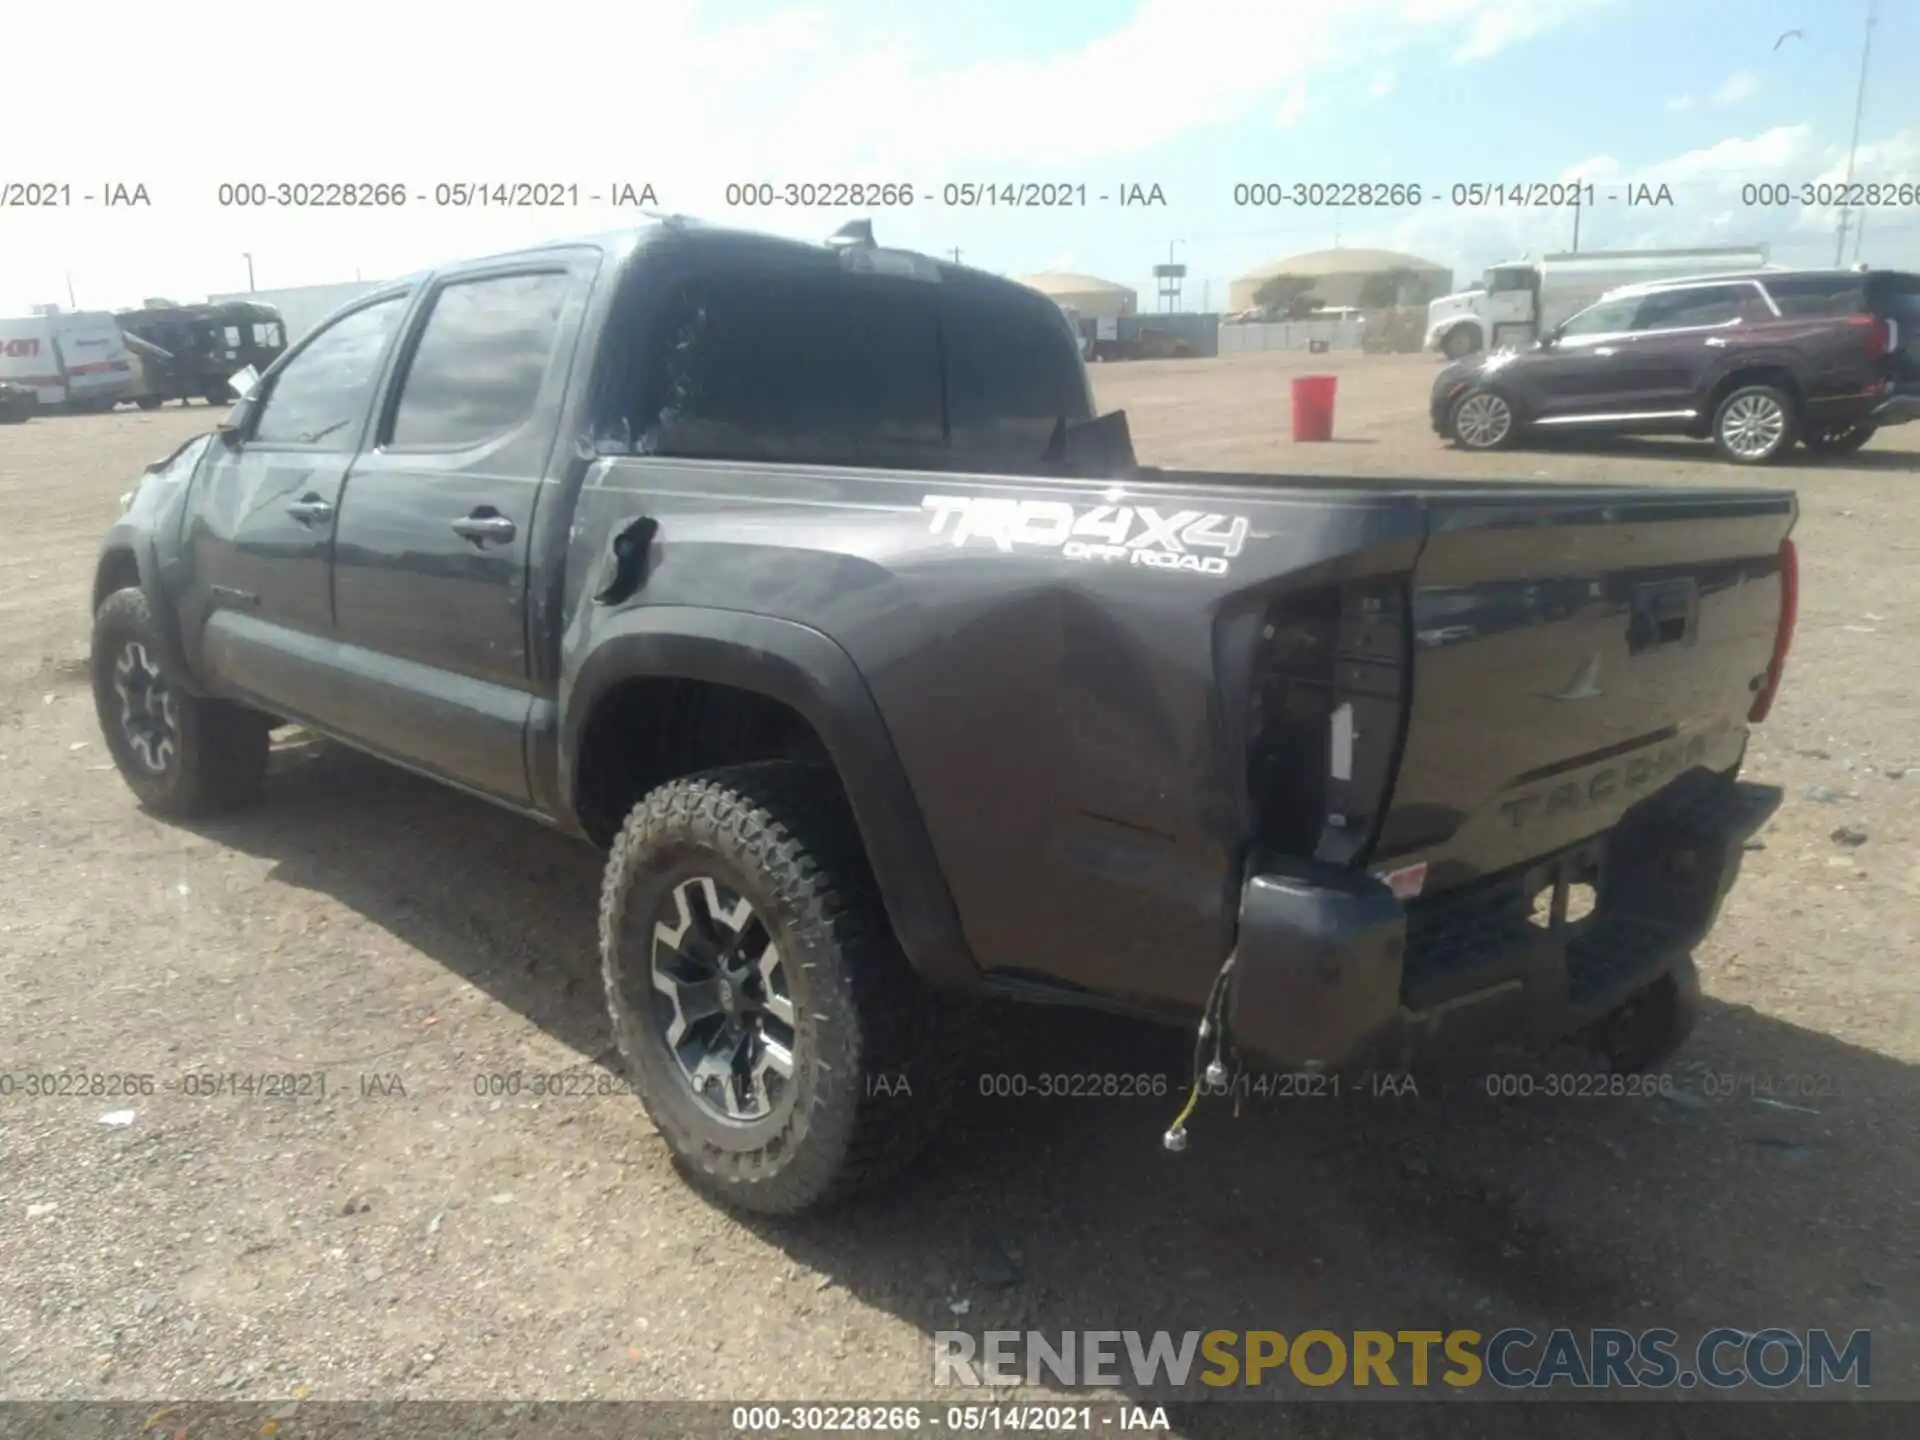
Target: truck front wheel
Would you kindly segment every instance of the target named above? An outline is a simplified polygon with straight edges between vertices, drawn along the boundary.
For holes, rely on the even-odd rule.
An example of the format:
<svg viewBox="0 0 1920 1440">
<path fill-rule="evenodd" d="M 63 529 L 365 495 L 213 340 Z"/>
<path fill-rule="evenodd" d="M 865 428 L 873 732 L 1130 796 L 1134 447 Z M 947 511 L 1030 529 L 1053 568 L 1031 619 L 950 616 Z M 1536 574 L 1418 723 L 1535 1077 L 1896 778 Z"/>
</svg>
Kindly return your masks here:
<svg viewBox="0 0 1920 1440">
<path fill-rule="evenodd" d="M 1442 340 L 1441 349 L 1444 356 L 1455 361 L 1477 352 L 1480 348 L 1479 334 L 1470 326 L 1462 325 L 1446 333 Z"/>
<path fill-rule="evenodd" d="M 850 810 L 832 773 L 812 765 L 772 761 L 717 770 L 663 784 L 634 806 L 614 843 L 605 871 L 600 918 L 603 976 L 615 1040 L 649 1115 L 693 1182 L 731 1204 L 770 1215 L 822 1208 L 903 1168 L 923 1149 L 951 1092 L 941 1065 L 936 1005 L 898 949 L 867 865 Z"/>
<path fill-rule="evenodd" d="M 158 814 L 183 817 L 213 813 L 242 805 L 257 797 L 269 761 L 270 723 L 267 717 L 231 702 L 186 694 L 164 659 L 153 614 L 142 589 L 130 586 L 110 594 L 96 613 L 89 666 L 99 725 L 117 770 L 141 803 Z"/>
</svg>

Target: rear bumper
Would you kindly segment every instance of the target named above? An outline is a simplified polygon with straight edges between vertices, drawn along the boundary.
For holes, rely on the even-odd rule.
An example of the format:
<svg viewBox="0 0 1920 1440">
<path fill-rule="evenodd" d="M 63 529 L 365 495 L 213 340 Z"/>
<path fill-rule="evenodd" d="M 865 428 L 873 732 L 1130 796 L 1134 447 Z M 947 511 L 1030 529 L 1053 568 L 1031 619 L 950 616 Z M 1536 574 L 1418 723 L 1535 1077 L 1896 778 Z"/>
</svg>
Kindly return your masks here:
<svg viewBox="0 0 1920 1440">
<path fill-rule="evenodd" d="M 1614 830 L 1526 866 L 1405 905 L 1378 879 L 1328 867 L 1292 866 L 1255 872 L 1244 886 L 1228 1023 L 1240 1050 L 1278 1067 L 1339 1070 L 1364 1065 L 1403 1065 L 1420 1056 L 1477 1049 L 1521 1036 L 1544 1041 L 1566 1036 L 1602 1018 L 1640 991 L 1681 966 L 1712 926 L 1739 872 L 1744 843 L 1780 806 L 1782 791 L 1695 770 L 1632 809 Z M 1592 884 L 1595 908 L 1584 919 L 1566 920 L 1570 886 Z M 1531 918 L 1543 890 L 1553 896 L 1544 926 Z"/>
<path fill-rule="evenodd" d="M 1920 420 L 1920 386 L 1901 386 L 1871 411 L 1867 418 L 1869 423 L 1877 427 L 1885 427 Z"/>
</svg>

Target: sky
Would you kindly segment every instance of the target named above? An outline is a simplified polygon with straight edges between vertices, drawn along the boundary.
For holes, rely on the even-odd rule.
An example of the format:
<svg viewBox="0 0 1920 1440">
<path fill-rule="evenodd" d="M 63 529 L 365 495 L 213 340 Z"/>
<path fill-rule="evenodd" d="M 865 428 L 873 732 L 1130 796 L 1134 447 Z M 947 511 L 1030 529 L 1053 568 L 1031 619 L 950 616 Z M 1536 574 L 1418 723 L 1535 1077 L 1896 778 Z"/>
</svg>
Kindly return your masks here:
<svg viewBox="0 0 1920 1440">
<path fill-rule="evenodd" d="M 1181 308 L 1220 308 L 1229 279 L 1265 262 L 1332 245 L 1400 249 L 1453 268 L 1462 283 L 1492 262 L 1570 248 L 1575 212 L 1455 201 L 1453 186 L 1593 181 L 1594 202 L 1579 211 L 1581 249 L 1768 243 L 1776 263 L 1832 263 L 1836 212 L 1799 189 L 1845 178 L 1866 32 L 1867 0 L 746 0 L 568 0 L 461 10 L 417 0 L 285 0 L 216 13 L 151 0 L 13 6 L 0 133 L 0 317 L 46 302 L 98 309 L 248 289 L 288 286 L 397 276 L 445 260 L 634 223 L 638 212 L 608 203 L 619 185 L 651 187 L 661 209 L 811 239 L 869 217 L 878 239 L 1008 274 L 1077 271 L 1136 287 L 1143 309 L 1158 308 L 1152 267 L 1171 258 L 1189 267 Z M 1880 0 L 1853 172 L 1856 180 L 1907 183 L 1907 203 L 1873 208 L 1846 260 L 1920 269 L 1919 0 Z M 847 209 L 729 205 L 729 184 L 911 185 L 914 202 Z M 1420 204 L 1358 207 L 1236 204 L 1236 186 L 1347 183 L 1415 187 Z M 404 206 L 342 209 L 224 204 L 222 190 L 373 183 L 407 195 Z M 947 203 L 947 186 L 1025 183 L 1086 187 L 1085 205 L 1032 208 Z M 534 209 L 454 204 L 451 186 L 518 182 L 575 188 L 578 203 Z M 64 206 L 20 207 L 23 186 L 66 187 Z M 1128 186 L 1165 203 L 1121 206 Z M 1627 204 L 1665 185 L 1672 203 Z"/>
</svg>

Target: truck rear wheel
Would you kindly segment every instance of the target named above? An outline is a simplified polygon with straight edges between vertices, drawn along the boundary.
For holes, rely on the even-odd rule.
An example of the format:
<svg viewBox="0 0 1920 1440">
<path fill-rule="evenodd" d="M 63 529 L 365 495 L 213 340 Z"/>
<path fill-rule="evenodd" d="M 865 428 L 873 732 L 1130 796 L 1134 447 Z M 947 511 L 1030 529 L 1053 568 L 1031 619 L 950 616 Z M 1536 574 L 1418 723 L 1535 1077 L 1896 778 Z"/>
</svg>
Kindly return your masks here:
<svg viewBox="0 0 1920 1440">
<path fill-rule="evenodd" d="M 607 861 L 600 916 L 603 975 L 614 1036 L 646 1110 L 692 1181 L 728 1203 L 766 1214 L 792 1214 L 823 1207 L 896 1173 L 925 1147 L 948 1098 L 935 1003 L 898 950 L 836 777 L 816 766 L 770 761 L 670 781 L 645 796 L 628 815 Z"/>
<path fill-rule="evenodd" d="M 267 768 L 270 738 L 268 718 L 235 703 L 187 695 L 163 658 L 156 625 L 143 590 L 133 586 L 116 591 L 104 601 L 95 617 L 90 663 L 97 718 L 117 770 L 143 806 L 159 814 L 181 817 L 209 814 L 237 807 L 256 799 Z"/>
<path fill-rule="evenodd" d="M 1700 986 L 1697 968 L 1691 957 L 1683 957 L 1673 970 L 1624 1003 L 1594 1027 L 1587 1035 L 1592 1047 L 1607 1063 L 1613 1074 L 1635 1074 L 1647 1072 L 1674 1054 L 1691 1034 L 1699 1008 Z"/>
</svg>

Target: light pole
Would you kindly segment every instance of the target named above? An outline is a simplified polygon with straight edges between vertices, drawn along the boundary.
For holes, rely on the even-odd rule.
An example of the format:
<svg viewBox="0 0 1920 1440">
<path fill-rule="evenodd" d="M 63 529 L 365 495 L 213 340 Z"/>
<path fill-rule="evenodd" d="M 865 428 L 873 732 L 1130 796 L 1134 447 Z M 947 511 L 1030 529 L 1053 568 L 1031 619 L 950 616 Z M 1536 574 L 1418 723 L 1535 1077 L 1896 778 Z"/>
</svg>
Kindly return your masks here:
<svg viewBox="0 0 1920 1440">
<path fill-rule="evenodd" d="M 250 252 L 243 252 L 243 258 L 246 262 L 248 278 L 248 288 L 250 294 L 256 291 L 253 261 L 253 257 Z"/>
<path fill-rule="evenodd" d="M 1177 309 L 1186 268 L 1177 263 L 1175 258 L 1177 247 L 1185 243 L 1184 239 L 1169 240 L 1167 264 L 1155 267 L 1156 277 L 1160 282 L 1159 296 L 1167 313 L 1171 314 Z"/>
<path fill-rule="evenodd" d="M 1869 69 L 1873 34 L 1879 6 L 1878 0 L 1868 0 L 1862 56 L 1856 98 L 1856 104 L 1843 189 L 1843 201 L 1853 179 Z M 1849 207 L 1843 203 L 1840 209 L 1837 228 L 1835 263 L 1836 269 L 1844 264 L 1847 236 L 1851 214 Z"/>
</svg>

